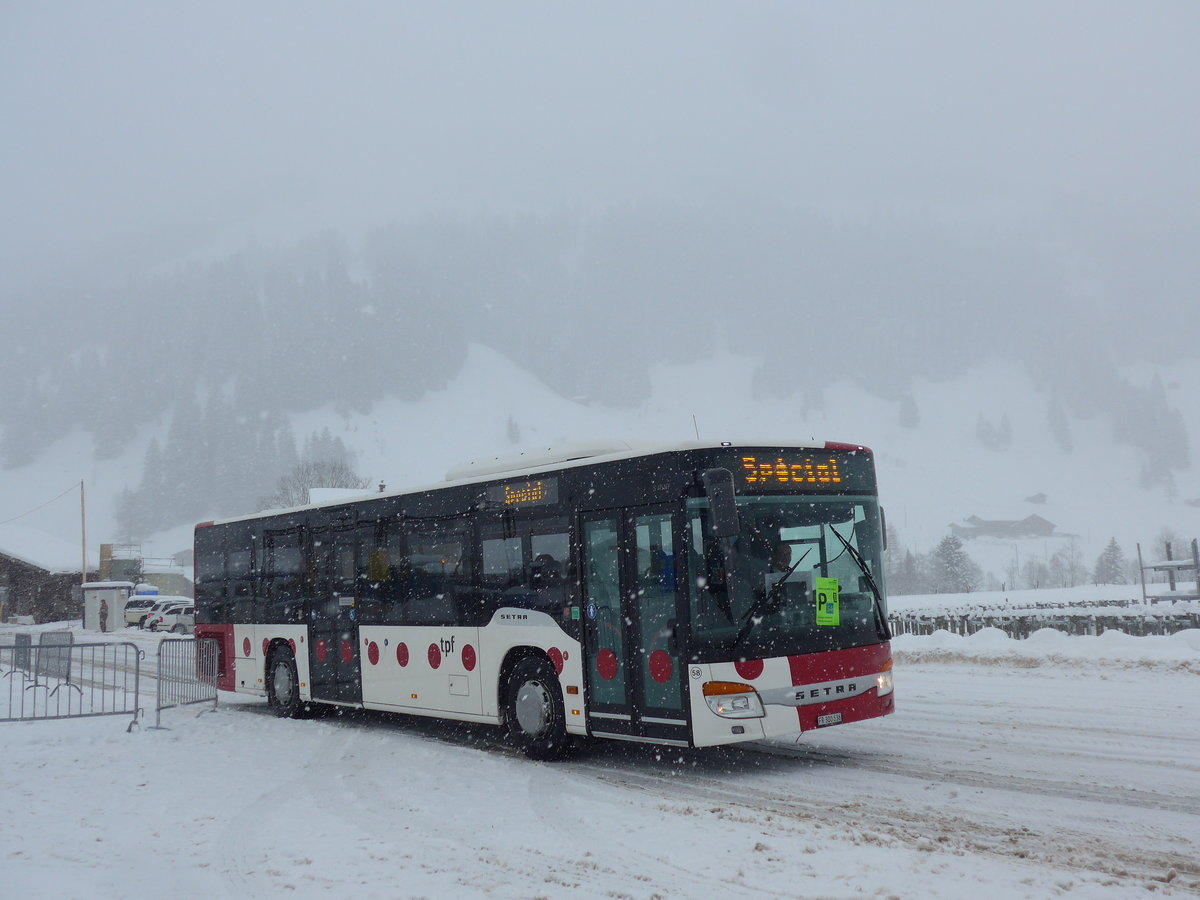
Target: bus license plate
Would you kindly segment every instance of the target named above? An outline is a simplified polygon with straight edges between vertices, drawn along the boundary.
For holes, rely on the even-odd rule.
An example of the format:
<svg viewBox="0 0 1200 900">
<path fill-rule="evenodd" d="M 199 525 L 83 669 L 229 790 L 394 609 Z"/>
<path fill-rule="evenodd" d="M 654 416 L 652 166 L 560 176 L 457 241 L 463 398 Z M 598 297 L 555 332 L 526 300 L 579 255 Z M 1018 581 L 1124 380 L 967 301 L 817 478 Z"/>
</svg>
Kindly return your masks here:
<svg viewBox="0 0 1200 900">
<path fill-rule="evenodd" d="M 817 727 L 829 726 L 839 724 L 842 722 L 842 713 L 835 713 L 817 716 Z"/>
</svg>

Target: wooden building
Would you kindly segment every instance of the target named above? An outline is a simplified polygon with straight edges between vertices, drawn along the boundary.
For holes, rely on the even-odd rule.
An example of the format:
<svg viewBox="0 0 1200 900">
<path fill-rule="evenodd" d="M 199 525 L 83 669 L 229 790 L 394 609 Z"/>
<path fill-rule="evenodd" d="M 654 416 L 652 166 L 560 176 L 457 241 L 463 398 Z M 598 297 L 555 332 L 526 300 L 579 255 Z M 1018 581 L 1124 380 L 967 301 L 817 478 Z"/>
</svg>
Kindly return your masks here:
<svg viewBox="0 0 1200 900">
<path fill-rule="evenodd" d="M 62 621 L 80 618 L 81 606 L 82 557 L 80 547 L 44 533 L 10 524 L 0 527 L 0 619 L 8 621 L 16 617 L 31 617 L 35 623 Z M 88 555 L 88 581 L 99 576 L 95 553 Z"/>
</svg>

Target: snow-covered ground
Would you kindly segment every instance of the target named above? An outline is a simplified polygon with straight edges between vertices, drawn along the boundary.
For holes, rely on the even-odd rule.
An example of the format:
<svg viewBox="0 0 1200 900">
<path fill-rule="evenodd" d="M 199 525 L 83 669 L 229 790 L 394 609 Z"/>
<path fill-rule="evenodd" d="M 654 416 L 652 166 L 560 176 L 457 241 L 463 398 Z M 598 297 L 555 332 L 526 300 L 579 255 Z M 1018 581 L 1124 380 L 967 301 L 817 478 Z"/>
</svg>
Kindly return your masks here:
<svg viewBox="0 0 1200 900">
<path fill-rule="evenodd" d="M 509 749 L 494 729 L 380 714 L 333 715 L 306 721 L 277 720 L 261 702 L 223 693 L 216 713 L 197 707 L 164 711 L 166 730 L 126 729 L 127 718 L 0 724 L 0 791 L 8 810 L 0 820 L 0 896 L 20 898 L 201 896 L 579 898 L 728 897 L 1117 898 L 1200 895 L 1200 631 L 1159 638 L 1072 637 L 1043 631 L 1019 643 L 992 631 L 965 638 L 943 634 L 895 639 L 897 712 L 888 718 L 806 734 L 800 741 L 686 752 L 610 742 L 584 744 L 567 762 L 535 764 Z M 151 669 L 157 637 L 132 630 L 116 637 L 144 643 Z M 143 698 L 153 724 L 153 680 L 145 679 Z"/>
</svg>

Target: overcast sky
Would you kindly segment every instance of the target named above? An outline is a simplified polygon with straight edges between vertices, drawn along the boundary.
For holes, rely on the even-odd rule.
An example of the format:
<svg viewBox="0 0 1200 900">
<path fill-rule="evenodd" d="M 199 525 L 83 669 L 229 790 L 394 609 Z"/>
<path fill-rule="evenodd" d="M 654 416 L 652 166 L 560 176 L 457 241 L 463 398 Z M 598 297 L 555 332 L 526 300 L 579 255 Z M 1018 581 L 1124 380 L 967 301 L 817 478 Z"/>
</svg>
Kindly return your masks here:
<svg viewBox="0 0 1200 900">
<path fill-rule="evenodd" d="M 699 199 L 748 194 L 862 214 L 912 208 L 977 217 L 1021 215 L 1074 200 L 1101 205 L 1113 216 L 1194 215 L 1200 195 L 1200 2 L 1181 2 L 645 3 L 403 3 L 381 2 L 34 3 L 0 0 L 0 194 L 5 198 L 0 263 L 11 272 L 134 246 L 160 247 L 165 254 L 245 230 L 349 228 L 438 209 L 503 211 L 562 203 L 597 204 L 649 196 Z"/>
</svg>

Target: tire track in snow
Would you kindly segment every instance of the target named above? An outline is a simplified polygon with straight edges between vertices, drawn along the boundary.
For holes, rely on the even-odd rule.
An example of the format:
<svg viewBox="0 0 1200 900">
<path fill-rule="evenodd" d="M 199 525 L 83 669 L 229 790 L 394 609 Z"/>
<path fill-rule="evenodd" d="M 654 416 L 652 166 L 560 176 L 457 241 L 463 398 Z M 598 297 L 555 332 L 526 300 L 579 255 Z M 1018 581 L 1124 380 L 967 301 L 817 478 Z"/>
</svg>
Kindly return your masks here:
<svg viewBox="0 0 1200 900">
<path fill-rule="evenodd" d="M 1152 794 L 1115 785 L 1066 784 L 1050 779 L 1019 775 L 1009 772 L 994 774 L 947 765 L 929 766 L 926 759 L 917 764 L 910 764 L 895 756 L 886 757 L 839 750 L 775 744 L 747 745 L 748 750 L 768 755 L 801 760 L 825 766 L 842 767 L 928 781 L 947 782 L 973 788 L 1022 792 L 1041 797 L 1051 796 L 1092 803 L 1113 804 L 1174 813 L 1193 814 L 1197 813 L 1197 802 L 1191 798 L 1182 798 L 1166 794 Z"/>
<path fill-rule="evenodd" d="M 215 847 L 215 856 L 221 861 L 220 870 L 230 889 L 230 896 L 256 896 L 260 894 L 263 874 L 273 879 L 277 871 L 272 863 L 272 858 L 261 841 L 264 824 L 282 813 L 291 790 L 300 786 L 299 776 L 273 787 L 244 803 L 234 816 L 224 823 Z M 281 883 L 282 888 L 293 887 Z"/>
<path fill-rule="evenodd" d="M 720 784 L 700 766 L 683 772 L 649 771 L 644 765 L 617 771 L 610 767 L 592 767 L 597 780 L 646 791 L 673 805 L 685 801 L 711 803 L 710 811 L 779 828 L 786 821 L 807 827 L 815 823 L 842 833 L 844 839 L 855 843 L 880 844 L 959 854 L 986 854 L 1010 860 L 1026 860 L 1087 876 L 1112 878 L 1137 889 L 1171 889 L 1200 893 L 1200 863 L 1188 845 L 1175 852 L 1160 851 L 1133 841 L 1111 841 L 1091 833 L 1033 828 L 1014 822 L 990 821 L 985 810 L 973 816 L 939 810 L 936 802 L 908 805 L 889 797 L 886 783 L 874 783 L 872 793 L 831 797 L 828 780 L 822 780 L 822 797 L 810 797 L 792 791 L 782 796 L 777 789 L 752 786 L 745 777 L 738 778 L 736 788 Z M 770 746 L 768 756 L 801 758 L 819 766 L 822 762 L 820 751 L 781 753 Z M 1119 822 L 1120 804 L 1106 795 L 1098 799 L 1109 802 Z M 858 767 L 844 758 L 832 760 L 833 765 Z M 1032 796 L 1020 803 L 1037 804 L 1038 790 L 1032 789 Z M 900 773 L 902 777 L 928 779 L 928 774 Z M 747 761 L 743 771 L 754 772 L 754 764 Z M 992 784 L 990 789 L 1005 790 L 1007 785 Z M 747 750 L 747 755 L 762 751 L 756 746 Z M 882 771 L 869 765 L 860 768 Z"/>
<path fill-rule="evenodd" d="M 795 897 L 794 891 L 779 892 L 739 883 L 736 872 L 728 875 L 712 870 L 699 871 L 675 863 L 662 853 L 649 850 L 632 842 L 630 837 L 605 833 L 602 838 L 605 846 L 618 845 L 622 850 L 621 859 L 614 865 L 589 852 L 586 864 L 605 877 L 604 883 L 613 896 L 628 896 L 630 891 L 639 894 L 648 890 L 661 897 Z M 583 842 L 594 841 L 597 835 L 597 822 L 585 820 L 588 805 L 602 802 L 617 807 L 637 800 L 640 789 L 632 795 L 625 785 L 617 796 L 609 790 L 614 784 L 595 777 L 588 764 L 568 761 L 544 767 L 538 774 L 537 793 L 549 793 L 571 798 L 571 806 L 535 804 L 541 818 L 555 835 L 577 835 Z M 661 811 L 678 815 L 694 814 L 664 803 L 655 803 Z M 642 863 L 633 870 L 640 874 L 631 875 L 629 862 Z M 615 820 L 621 817 L 618 809 L 614 814 Z M 531 796 L 535 790 L 531 780 Z"/>
</svg>

